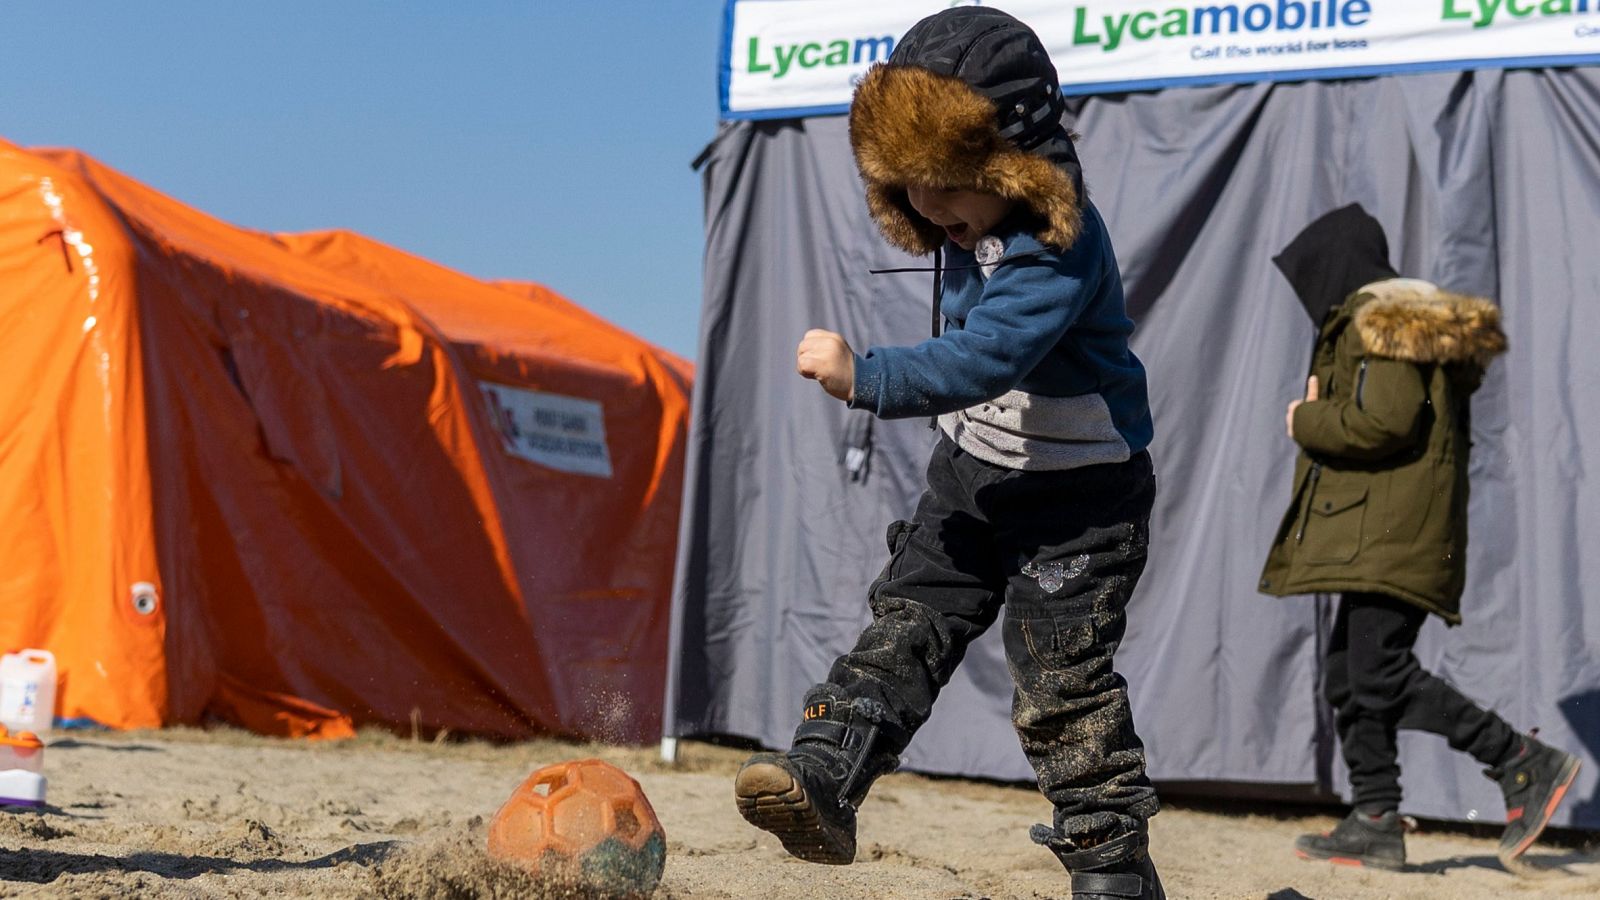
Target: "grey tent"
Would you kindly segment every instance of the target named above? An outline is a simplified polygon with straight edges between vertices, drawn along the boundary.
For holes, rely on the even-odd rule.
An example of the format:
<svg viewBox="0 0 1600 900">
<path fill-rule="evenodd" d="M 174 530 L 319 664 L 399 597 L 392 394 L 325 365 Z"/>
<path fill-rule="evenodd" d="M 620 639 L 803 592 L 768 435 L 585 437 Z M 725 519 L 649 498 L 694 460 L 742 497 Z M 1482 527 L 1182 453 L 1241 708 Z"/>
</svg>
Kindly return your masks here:
<svg viewBox="0 0 1600 900">
<path fill-rule="evenodd" d="M 1294 449 L 1282 432 L 1284 405 L 1300 391 L 1313 329 L 1269 257 L 1309 220 L 1337 206 L 1359 201 L 1385 224 L 1399 270 L 1499 301 L 1512 350 L 1494 365 L 1474 404 L 1469 588 L 1459 629 L 1430 621 L 1417 648 L 1425 665 L 1476 699 L 1587 761 L 1555 825 L 1600 826 L 1600 399 L 1600 67 L 1446 70 L 1339 80 L 1240 83 L 1070 97 L 1089 192 L 1110 225 L 1138 329 L 1133 346 L 1150 371 L 1159 485 L 1148 568 L 1134 600 L 1118 667 L 1127 676 L 1155 780 L 1344 788 L 1342 766 L 1317 687 L 1334 598 L 1268 599 L 1254 590 L 1266 549 L 1288 500 Z M 807 327 L 837 329 L 858 346 L 916 342 L 928 333 L 928 274 L 868 275 L 868 269 L 920 264 L 883 244 L 868 217 L 839 114 L 725 122 L 699 161 L 706 211 L 705 293 L 674 610 L 665 735 L 729 734 L 787 747 L 802 695 L 869 619 L 863 590 L 885 560 L 884 527 L 913 510 L 933 433 L 924 421 L 881 422 L 845 408 L 793 374 L 793 348 Z M 1032 778 L 1009 723 L 1010 680 L 995 629 L 974 647 L 905 757 L 911 770 L 1017 780 Z M 1498 789 L 1439 738 L 1404 733 L 1401 748 L 1408 812 L 1451 820 L 1501 815 Z"/>
</svg>

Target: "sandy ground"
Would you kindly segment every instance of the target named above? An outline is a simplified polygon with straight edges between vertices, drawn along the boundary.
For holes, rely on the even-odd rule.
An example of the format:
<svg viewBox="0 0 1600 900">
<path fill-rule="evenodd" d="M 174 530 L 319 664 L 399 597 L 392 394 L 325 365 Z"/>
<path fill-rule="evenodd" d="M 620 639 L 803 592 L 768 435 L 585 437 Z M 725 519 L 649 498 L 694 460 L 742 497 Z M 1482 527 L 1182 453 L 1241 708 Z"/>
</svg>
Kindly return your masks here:
<svg viewBox="0 0 1600 900">
<path fill-rule="evenodd" d="M 519 872 L 494 864 L 482 853 L 484 823 L 531 769 L 565 759 L 599 755 L 639 778 L 665 826 L 670 854 L 658 898 L 1047 898 L 1067 895 L 1065 876 L 1051 856 L 1027 842 L 1026 828 L 1049 815 L 1045 801 L 1028 788 L 895 775 L 881 781 L 863 811 L 860 856 L 850 867 L 814 866 L 787 858 L 775 840 L 745 825 L 731 802 L 731 776 L 743 754 L 707 745 L 687 744 L 678 767 L 665 767 L 650 750 L 535 743 L 507 746 L 418 742 L 372 733 L 341 744 L 309 744 L 256 738 L 236 732 L 178 731 L 57 736 L 46 752 L 52 806 L 41 812 L 0 811 L 0 897 L 510 897 L 539 893 Z M 1233 814 L 1171 804 L 1152 824 L 1152 849 L 1172 898 L 1441 898 L 1593 897 L 1600 894 L 1600 848 L 1537 847 L 1529 854 L 1538 871 L 1512 875 L 1495 862 L 1493 841 L 1446 831 L 1413 835 L 1408 844 L 1412 870 L 1384 873 L 1299 861 L 1289 849 L 1296 833 L 1330 828 L 1334 817 Z"/>
</svg>

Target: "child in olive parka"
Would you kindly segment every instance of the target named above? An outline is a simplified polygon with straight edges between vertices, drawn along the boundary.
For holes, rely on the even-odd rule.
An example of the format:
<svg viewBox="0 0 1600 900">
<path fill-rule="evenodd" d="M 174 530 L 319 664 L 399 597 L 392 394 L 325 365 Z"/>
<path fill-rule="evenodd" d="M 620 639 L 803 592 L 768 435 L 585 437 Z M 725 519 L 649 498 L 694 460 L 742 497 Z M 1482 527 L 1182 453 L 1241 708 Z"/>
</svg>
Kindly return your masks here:
<svg viewBox="0 0 1600 900">
<path fill-rule="evenodd" d="M 1324 697 L 1334 707 L 1343 756 L 1349 768 L 1355 810 L 1329 835 L 1305 835 L 1296 844 L 1300 856 L 1388 868 L 1403 868 L 1405 858 L 1396 730 L 1431 731 L 1484 764 L 1506 794 L 1508 824 L 1498 852 L 1506 863 L 1523 853 L 1544 828 L 1576 776 L 1578 759 L 1516 732 L 1494 712 L 1481 708 L 1420 666 L 1411 650 L 1428 612 L 1459 625 L 1466 560 L 1470 399 L 1491 360 L 1506 349 L 1497 307 L 1482 299 L 1453 294 L 1425 281 L 1398 277 L 1389 263 L 1387 240 L 1379 223 L 1356 204 L 1331 212 L 1309 226 L 1275 260 L 1319 328 L 1305 400 L 1290 403 L 1286 425 L 1300 449 L 1292 500 L 1266 564 L 1259 589 L 1274 596 L 1335 592 L 1342 594 L 1327 655 Z"/>
</svg>

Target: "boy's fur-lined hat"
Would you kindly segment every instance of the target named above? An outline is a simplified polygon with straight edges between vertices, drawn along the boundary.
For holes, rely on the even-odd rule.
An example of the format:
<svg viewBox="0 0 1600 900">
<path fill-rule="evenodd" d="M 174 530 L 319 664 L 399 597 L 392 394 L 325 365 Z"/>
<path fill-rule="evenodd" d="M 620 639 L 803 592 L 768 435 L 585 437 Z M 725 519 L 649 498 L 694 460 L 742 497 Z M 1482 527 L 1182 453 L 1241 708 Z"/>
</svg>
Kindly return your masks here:
<svg viewBox="0 0 1600 900">
<path fill-rule="evenodd" d="M 849 126 L 851 144 L 865 185 L 869 210 L 888 242 L 914 254 L 928 254 L 944 244 L 945 231 L 916 212 L 907 198 L 908 186 L 990 193 L 1023 204 L 1038 221 L 1037 235 L 1041 242 L 1064 250 L 1076 240 L 1081 226 L 1082 175 L 1070 134 L 1060 123 L 1065 109 L 1054 67 L 1037 36 L 1024 24 L 999 9 L 957 6 L 921 20 L 898 42 L 888 62 L 874 65 L 862 79 L 852 101 Z"/>
</svg>

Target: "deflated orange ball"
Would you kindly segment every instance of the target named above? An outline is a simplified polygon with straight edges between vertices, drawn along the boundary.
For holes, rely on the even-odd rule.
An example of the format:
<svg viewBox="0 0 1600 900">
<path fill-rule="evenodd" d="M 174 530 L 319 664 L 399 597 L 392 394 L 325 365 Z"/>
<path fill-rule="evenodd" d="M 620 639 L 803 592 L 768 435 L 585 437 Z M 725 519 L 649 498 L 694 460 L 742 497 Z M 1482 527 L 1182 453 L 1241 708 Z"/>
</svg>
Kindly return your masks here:
<svg viewBox="0 0 1600 900">
<path fill-rule="evenodd" d="M 491 821 L 488 832 L 488 852 L 493 856 L 523 867 L 543 877 L 613 895 L 647 895 L 657 887 L 665 866 L 666 842 L 663 829 L 639 784 L 622 770 L 595 758 L 551 765 L 536 771 L 515 789 Z"/>
</svg>

